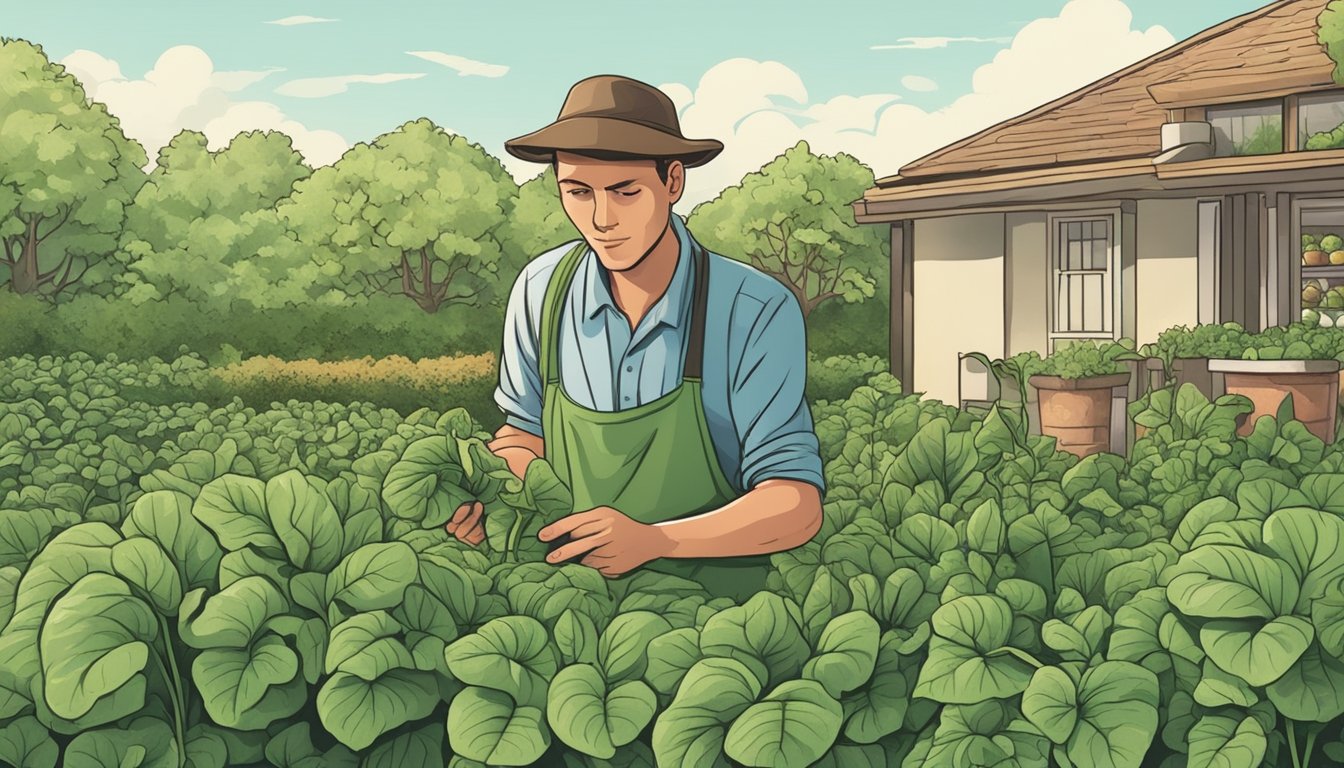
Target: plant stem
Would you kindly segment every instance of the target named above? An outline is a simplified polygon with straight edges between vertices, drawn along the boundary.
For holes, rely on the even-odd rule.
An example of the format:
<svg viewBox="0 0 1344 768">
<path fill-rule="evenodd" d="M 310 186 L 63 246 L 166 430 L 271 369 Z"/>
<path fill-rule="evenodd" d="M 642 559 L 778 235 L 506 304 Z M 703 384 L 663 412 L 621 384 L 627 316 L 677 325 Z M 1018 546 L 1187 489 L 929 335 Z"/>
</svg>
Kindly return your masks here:
<svg viewBox="0 0 1344 768">
<path fill-rule="evenodd" d="M 523 516 L 520 511 L 515 510 L 515 519 L 511 526 L 506 542 L 506 557 L 516 559 L 518 542 L 522 528 Z"/>
<path fill-rule="evenodd" d="M 1312 728 L 1308 733 L 1303 758 L 1303 764 L 1304 768 L 1310 765 L 1312 753 L 1314 749 L 1316 739 L 1319 732 L 1319 728 Z"/>
<path fill-rule="evenodd" d="M 172 638 L 165 619 L 162 615 L 158 615 L 162 640 L 163 655 L 155 654 L 156 661 L 168 687 L 174 710 L 174 723 L 178 745 L 178 768 L 185 766 L 186 756 L 184 692 L 175 656 L 172 651 Z M 168 667 L 165 668 L 163 656 L 168 658 Z"/>
<path fill-rule="evenodd" d="M 1299 757 L 1297 746 L 1295 728 L 1295 721 L 1289 719 L 1287 722 L 1287 734 L 1293 768 L 1303 768 L 1302 764 Z"/>
</svg>

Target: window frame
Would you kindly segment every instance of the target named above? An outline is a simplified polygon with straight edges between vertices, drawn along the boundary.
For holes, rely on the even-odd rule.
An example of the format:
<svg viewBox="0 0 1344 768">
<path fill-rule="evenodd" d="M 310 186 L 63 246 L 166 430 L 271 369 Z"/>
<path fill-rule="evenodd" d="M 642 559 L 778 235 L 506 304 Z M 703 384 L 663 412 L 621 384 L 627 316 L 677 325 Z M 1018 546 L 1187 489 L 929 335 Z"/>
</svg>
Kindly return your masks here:
<svg viewBox="0 0 1344 768">
<path fill-rule="evenodd" d="M 1049 262 L 1046 274 L 1048 283 L 1047 332 L 1049 349 L 1052 353 L 1058 340 L 1115 340 L 1119 338 L 1122 313 L 1121 248 L 1121 210 L 1114 208 L 1098 208 L 1047 214 L 1047 225 L 1049 229 L 1047 249 Z M 1108 330 L 1096 331 L 1066 331 L 1059 328 L 1059 319 L 1061 278 L 1067 274 L 1082 274 L 1101 273 L 1103 282 L 1103 324 Z M 1062 234 L 1062 226 L 1071 223 L 1089 223 L 1104 220 L 1107 225 L 1105 270 L 1069 270 L 1060 268 L 1066 238 Z"/>
<path fill-rule="evenodd" d="M 1294 118 L 1292 130 L 1295 141 L 1294 151 L 1303 152 L 1336 151 L 1341 148 L 1335 148 L 1323 150 L 1311 150 L 1306 147 L 1310 135 L 1304 133 L 1305 109 L 1315 105 L 1313 103 L 1336 101 L 1344 107 L 1344 89 L 1334 89 L 1323 91 L 1295 94 L 1291 97 L 1295 103 Z"/>
<path fill-rule="evenodd" d="M 1296 134 L 1297 127 L 1288 125 L 1289 112 L 1287 98 L 1260 99 L 1252 101 L 1236 102 L 1208 105 L 1204 107 L 1204 121 L 1210 125 L 1214 140 L 1214 157 L 1226 158 L 1231 157 L 1263 157 L 1278 154 L 1286 154 L 1289 144 L 1288 134 L 1290 129 Z M 1219 112 L 1234 112 L 1240 110 L 1250 110 L 1259 108 L 1277 108 L 1280 126 L 1280 146 L 1275 152 L 1247 154 L 1217 154 L 1218 136 L 1214 121 Z"/>
</svg>

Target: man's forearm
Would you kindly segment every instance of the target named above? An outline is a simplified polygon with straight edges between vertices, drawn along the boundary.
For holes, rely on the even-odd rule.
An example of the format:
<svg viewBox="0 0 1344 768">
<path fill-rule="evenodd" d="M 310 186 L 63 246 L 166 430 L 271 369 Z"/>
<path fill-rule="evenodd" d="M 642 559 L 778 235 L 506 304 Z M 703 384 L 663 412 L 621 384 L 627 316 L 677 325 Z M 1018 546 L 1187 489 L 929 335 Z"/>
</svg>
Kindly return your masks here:
<svg viewBox="0 0 1344 768">
<path fill-rule="evenodd" d="M 822 514 L 820 492 L 813 485 L 799 481 L 776 479 L 764 481 L 747 493 L 721 508 L 692 517 L 657 524 L 669 539 L 670 558 L 703 558 L 767 554 L 797 547 L 809 541 L 820 529 Z"/>
<path fill-rule="evenodd" d="M 520 478 L 524 477 L 526 468 L 531 461 L 544 456 L 544 442 L 541 437 L 506 424 L 496 431 L 495 439 L 486 444 L 489 450 L 507 462 L 512 472 Z"/>
</svg>

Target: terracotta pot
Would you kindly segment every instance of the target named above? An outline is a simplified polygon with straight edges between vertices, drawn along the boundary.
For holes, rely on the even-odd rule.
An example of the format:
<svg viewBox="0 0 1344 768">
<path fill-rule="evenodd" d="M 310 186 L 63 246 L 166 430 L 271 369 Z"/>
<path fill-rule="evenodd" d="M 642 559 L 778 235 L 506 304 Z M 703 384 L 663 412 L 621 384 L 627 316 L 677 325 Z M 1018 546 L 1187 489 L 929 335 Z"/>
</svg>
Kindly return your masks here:
<svg viewBox="0 0 1344 768">
<path fill-rule="evenodd" d="M 1130 380 L 1130 374 L 1123 373 L 1082 379 L 1067 379 L 1051 376 L 1032 376 L 1028 382 L 1037 389 L 1042 434 L 1056 438 L 1059 449 L 1081 457 L 1107 451 L 1111 446 L 1112 412 L 1112 392 L 1114 388 L 1126 385 Z"/>
<path fill-rule="evenodd" d="M 1293 397 L 1294 418 L 1327 443 L 1334 442 L 1337 411 L 1340 394 L 1340 362 L 1335 360 L 1280 360 L 1274 361 L 1210 360 L 1209 370 L 1224 374 L 1226 394 L 1245 396 L 1253 402 L 1254 410 L 1239 428 L 1237 433 L 1244 436 L 1252 433 L 1256 420 L 1263 416 L 1275 416 L 1284 399 L 1289 395 Z"/>
</svg>

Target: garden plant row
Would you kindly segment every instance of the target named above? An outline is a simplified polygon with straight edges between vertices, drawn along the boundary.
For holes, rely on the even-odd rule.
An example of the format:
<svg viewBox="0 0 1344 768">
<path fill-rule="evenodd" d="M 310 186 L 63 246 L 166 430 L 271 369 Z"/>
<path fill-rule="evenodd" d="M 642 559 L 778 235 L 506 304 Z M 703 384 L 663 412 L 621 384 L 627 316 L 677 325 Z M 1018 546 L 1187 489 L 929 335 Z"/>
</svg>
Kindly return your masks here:
<svg viewBox="0 0 1344 768">
<path fill-rule="evenodd" d="M 570 510 L 570 494 L 541 460 L 520 480 L 483 446 L 486 436 L 463 410 L 419 411 L 407 417 L 366 405 L 277 404 L 270 410 L 145 405 L 123 398 L 119 389 L 147 374 L 130 364 L 30 357 L 6 362 L 0 389 L 0 763 L 24 766 L 269 766 L 534 765 L 597 766 L 1307 766 L 1344 762 L 1344 451 L 1313 436 L 1285 410 L 1237 437 L 1236 423 L 1251 407 L 1242 397 L 1208 400 L 1191 387 L 1154 391 L 1136 416 L 1149 429 L 1128 458 L 1103 453 L 1079 460 L 1029 432 L 1019 413 L 995 406 L 982 418 L 906 395 L 888 375 L 813 409 L 829 482 L 823 530 L 808 545 L 774 556 L 773 588 L 742 603 L 708 599 L 696 583 L 648 572 L 612 581 L 581 565 L 549 566 L 535 531 Z M 487 543 L 474 549 L 447 538 L 442 524 L 468 498 L 486 502 Z"/>
</svg>

